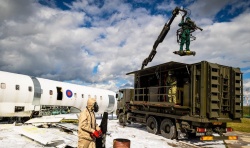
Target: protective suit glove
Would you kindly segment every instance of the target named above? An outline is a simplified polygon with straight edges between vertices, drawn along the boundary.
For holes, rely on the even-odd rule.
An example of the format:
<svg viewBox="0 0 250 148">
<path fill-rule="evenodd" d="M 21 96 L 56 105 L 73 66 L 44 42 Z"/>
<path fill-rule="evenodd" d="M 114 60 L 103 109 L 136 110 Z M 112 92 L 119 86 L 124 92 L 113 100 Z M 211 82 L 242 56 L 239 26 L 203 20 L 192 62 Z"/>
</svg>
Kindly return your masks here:
<svg viewBox="0 0 250 148">
<path fill-rule="evenodd" d="M 100 130 L 102 129 L 98 130 L 100 137 L 102 136 L 102 131 Z"/>
<path fill-rule="evenodd" d="M 102 133 L 101 132 L 101 135 L 99 131 L 95 130 L 91 135 L 96 138 L 100 138 Z"/>
</svg>

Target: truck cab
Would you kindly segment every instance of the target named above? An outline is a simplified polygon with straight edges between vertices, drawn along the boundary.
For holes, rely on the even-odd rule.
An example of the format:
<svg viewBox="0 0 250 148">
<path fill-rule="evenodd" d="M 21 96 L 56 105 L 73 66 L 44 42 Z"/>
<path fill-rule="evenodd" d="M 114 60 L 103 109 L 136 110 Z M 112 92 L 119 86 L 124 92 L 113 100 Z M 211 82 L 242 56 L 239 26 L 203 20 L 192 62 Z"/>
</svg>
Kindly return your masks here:
<svg viewBox="0 0 250 148">
<path fill-rule="evenodd" d="M 123 89 L 119 90 L 116 94 L 117 102 L 117 108 L 116 112 L 117 118 L 118 118 L 120 123 L 125 124 L 126 121 L 123 120 L 126 120 L 124 117 L 124 115 L 126 115 L 129 110 L 129 105 L 131 100 L 133 99 L 134 95 L 134 89 Z"/>
</svg>

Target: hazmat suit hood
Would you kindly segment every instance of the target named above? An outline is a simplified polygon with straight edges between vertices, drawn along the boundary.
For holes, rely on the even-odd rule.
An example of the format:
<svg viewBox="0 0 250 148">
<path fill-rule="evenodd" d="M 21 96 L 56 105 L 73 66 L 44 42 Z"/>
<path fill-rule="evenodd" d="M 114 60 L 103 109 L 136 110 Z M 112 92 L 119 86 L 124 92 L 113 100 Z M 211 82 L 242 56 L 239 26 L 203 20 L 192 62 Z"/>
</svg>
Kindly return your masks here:
<svg viewBox="0 0 250 148">
<path fill-rule="evenodd" d="M 98 112 L 99 108 L 98 106 L 95 98 L 89 98 L 87 102 L 87 108 L 91 111 Z"/>
</svg>

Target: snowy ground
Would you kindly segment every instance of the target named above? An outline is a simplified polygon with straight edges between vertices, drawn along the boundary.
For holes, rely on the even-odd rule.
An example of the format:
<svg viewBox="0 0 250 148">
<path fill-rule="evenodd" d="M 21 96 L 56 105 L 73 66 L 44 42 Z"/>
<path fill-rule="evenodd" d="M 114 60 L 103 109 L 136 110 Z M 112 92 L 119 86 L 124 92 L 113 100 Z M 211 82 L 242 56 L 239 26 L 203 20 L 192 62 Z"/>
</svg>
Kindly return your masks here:
<svg viewBox="0 0 250 148">
<path fill-rule="evenodd" d="M 177 141 L 170 140 L 165 138 L 158 135 L 151 134 L 147 132 L 145 127 L 138 124 L 134 124 L 124 127 L 119 125 L 117 120 L 110 120 L 108 124 L 110 136 L 109 134 L 106 139 L 107 148 L 112 148 L 113 146 L 113 140 L 118 138 L 129 139 L 130 141 L 130 147 L 133 148 L 160 148 L 175 147 L 179 147 L 179 145 Z"/>
<path fill-rule="evenodd" d="M 0 148 L 15 148 L 19 147 L 22 148 L 26 148 L 43 147 L 40 144 L 28 138 L 22 136 L 17 132 L 14 129 L 15 126 L 11 124 L 1 124 L 0 127 Z"/>
<path fill-rule="evenodd" d="M 131 124 L 133 125 L 127 127 L 123 127 L 119 125 L 117 120 L 109 120 L 108 125 L 109 135 L 107 135 L 106 142 L 106 147 L 109 148 L 113 148 L 113 140 L 118 138 L 129 139 L 130 141 L 130 147 L 133 148 L 165 148 L 178 147 L 182 147 L 177 141 L 169 140 L 157 135 L 149 134 L 144 127 L 138 124 Z M 44 147 L 52 147 L 50 146 L 44 146 L 35 141 L 32 140 L 26 137 L 21 135 L 16 129 L 19 128 L 11 124 L 0 124 L 0 148 L 16 148 L 17 146 L 23 148 Z M 56 132 L 54 128 L 47 128 L 42 131 L 47 133 L 49 129 L 50 130 L 52 134 Z M 101 119 L 97 119 L 97 122 L 100 123 Z"/>
<path fill-rule="evenodd" d="M 106 148 L 113 148 L 113 143 L 114 139 L 121 138 L 130 140 L 130 147 L 133 148 L 184 148 L 191 147 L 182 143 L 185 142 L 196 145 L 196 147 L 206 147 L 221 148 L 225 148 L 223 141 L 216 141 L 204 142 L 197 140 L 199 139 L 194 139 L 186 141 L 170 140 L 165 138 L 160 135 L 151 134 L 147 132 L 145 126 L 137 124 L 132 124 L 128 126 L 124 127 L 119 125 L 117 120 L 109 120 L 108 125 L 108 131 L 109 133 L 106 138 Z M 0 124 L 0 148 L 14 148 L 19 147 L 23 148 L 44 147 L 52 147 L 50 146 L 43 146 L 37 142 L 30 139 L 25 136 L 21 136 L 17 129 L 18 127 L 11 124 Z M 239 135 L 241 139 L 237 141 L 232 141 L 227 147 L 250 147 L 248 143 L 250 140 L 250 133 L 240 133 L 243 135 Z M 54 135 L 61 135 L 65 139 L 69 139 L 73 136 L 54 128 L 43 128 L 43 133 L 50 132 L 51 136 L 47 136 L 50 138 Z M 77 144 L 77 138 L 73 137 L 74 143 Z M 97 123 L 100 123 L 101 119 L 97 117 Z M 235 134 L 240 134 L 239 132 Z M 75 136 L 77 135 L 72 135 Z"/>
<path fill-rule="evenodd" d="M 176 147 L 180 148 L 184 148 L 189 147 L 189 146 L 182 144 L 187 142 L 188 143 L 197 145 L 197 147 L 206 147 L 221 148 L 225 148 L 223 141 L 202 142 L 196 139 L 194 139 L 191 141 L 182 141 L 166 139 L 160 135 L 156 135 L 149 133 L 146 131 L 146 127 L 138 124 L 133 123 L 133 124 L 124 127 L 120 125 L 119 125 L 117 120 L 109 120 L 108 124 L 109 130 L 110 135 L 106 137 L 106 144 L 107 148 L 113 148 L 113 140 L 117 138 L 122 138 L 129 139 L 130 141 L 130 147 L 133 148 L 176 148 Z M 99 118 L 96 122 L 100 122 Z"/>
</svg>

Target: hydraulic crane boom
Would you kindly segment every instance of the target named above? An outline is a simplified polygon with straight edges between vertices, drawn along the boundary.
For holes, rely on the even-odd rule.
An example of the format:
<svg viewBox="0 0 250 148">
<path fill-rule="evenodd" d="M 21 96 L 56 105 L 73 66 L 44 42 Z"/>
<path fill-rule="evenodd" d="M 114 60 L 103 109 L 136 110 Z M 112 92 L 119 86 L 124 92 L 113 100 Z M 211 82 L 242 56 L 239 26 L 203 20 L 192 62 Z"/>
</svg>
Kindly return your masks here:
<svg viewBox="0 0 250 148">
<path fill-rule="evenodd" d="M 184 15 L 182 17 L 183 20 L 185 16 L 186 16 L 187 12 L 186 10 L 178 8 L 177 6 L 172 12 L 172 16 L 168 23 L 165 23 L 165 24 L 160 34 L 155 42 L 153 46 L 153 48 L 148 57 L 143 61 L 141 69 L 143 69 L 145 65 L 146 67 L 148 63 L 152 61 L 156 53 L 157 53 L 156 48 L 158 47 L 159 43 L 161 43 L 163 41 L 170 29 L 170 26 L 175 18 L 179 13 L 179 11 L 185 12 L 184 13 Z"/>
</svg>

